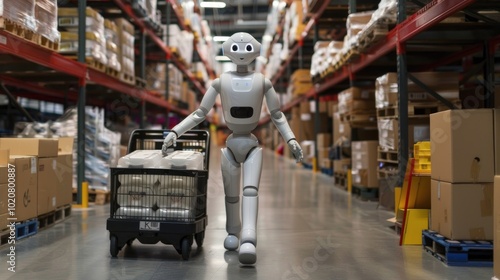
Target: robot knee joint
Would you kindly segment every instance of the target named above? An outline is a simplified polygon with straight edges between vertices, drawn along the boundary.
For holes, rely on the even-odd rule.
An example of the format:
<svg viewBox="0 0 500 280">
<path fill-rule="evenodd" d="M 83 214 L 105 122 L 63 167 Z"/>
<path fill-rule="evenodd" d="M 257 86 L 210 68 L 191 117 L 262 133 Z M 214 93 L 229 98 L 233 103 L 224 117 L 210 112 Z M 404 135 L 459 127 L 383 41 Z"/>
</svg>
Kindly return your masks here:
<svg viewBox="0 0 500 280">
<path fill-rule="evenodd" d="M 256 197 L 258 195 L 258 191 L 257 187 L 253 186 L 245 186 L 243 190 L 243 196 L 250 197 Z"/>
<path fill-rule="evenodd" d="M 239 197 L 227 196 L 226 195 L 225 200 L 228 203 L 235 204 L 233 203 L 238 203 L 240 198 Z"/>
</svg>

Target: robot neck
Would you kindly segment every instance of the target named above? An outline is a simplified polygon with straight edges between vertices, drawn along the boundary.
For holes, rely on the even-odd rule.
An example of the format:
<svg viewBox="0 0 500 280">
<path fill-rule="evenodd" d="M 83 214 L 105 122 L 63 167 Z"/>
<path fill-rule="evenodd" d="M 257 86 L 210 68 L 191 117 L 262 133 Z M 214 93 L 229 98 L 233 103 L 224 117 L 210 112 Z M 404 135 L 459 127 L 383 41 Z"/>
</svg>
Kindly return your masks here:
<svg viewBox="0 0 500 280">
<path fill-rule="evenodd" d="M 248 65 L 237 65 L 237 73 L 246 73 L 250 72 L 248 70 Z"/>
</svg>

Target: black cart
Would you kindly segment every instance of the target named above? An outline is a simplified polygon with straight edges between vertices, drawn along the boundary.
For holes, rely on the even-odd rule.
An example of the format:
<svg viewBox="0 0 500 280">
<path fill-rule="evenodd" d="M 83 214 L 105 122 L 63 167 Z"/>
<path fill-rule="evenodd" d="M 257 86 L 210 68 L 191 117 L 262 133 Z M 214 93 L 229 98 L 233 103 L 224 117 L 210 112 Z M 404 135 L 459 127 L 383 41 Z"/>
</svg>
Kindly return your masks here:
<svg viewBox="0 0 500 280">
<path fill-rule="evenodd" d="M 172 245 L 185 261 L 189 259 L 192 244 L 194 238 L 198 247 L 202 247 L 207 223 L 206 207 L 207 203 L 207 185 L 209 173 L 209 153 L 210 141 L 208 132 L 201 130 L 191 130 L 177 139 L 175 150 L 198 151 L 204 155 L 204 170 L 190 170 L 175 166 L 175 169 L 145 168 L 138 166 L 131 168 L 111 168 L 110 173 L 111 196 L 110 207 L 110 217 L 107 221 L 107 229 L 110 233 L 110 253 L 112 257 L 116 257 L 118 253 L 126 244 L 130 246 L 135 239 L 144 244 L 155 244 L 159 242 Z M 170 130 L 135 130 L 130 137 L 128 148 L 128 153 L 138 150 L 161 150 L 164 138 Z"/>
</svg>

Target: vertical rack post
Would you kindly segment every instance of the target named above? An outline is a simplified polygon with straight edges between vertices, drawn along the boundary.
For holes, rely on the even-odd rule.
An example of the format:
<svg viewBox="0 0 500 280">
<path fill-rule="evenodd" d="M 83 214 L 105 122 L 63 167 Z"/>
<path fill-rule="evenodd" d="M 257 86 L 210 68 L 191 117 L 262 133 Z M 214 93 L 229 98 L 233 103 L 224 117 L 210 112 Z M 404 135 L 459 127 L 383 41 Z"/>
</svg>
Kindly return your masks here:
<svg viewBox="0 0 500 280">
<path fill-rule="evenodd" d="M 165 44 L 170 47 L 170 29 L 169 27 L 171 19 L 171 5 L 169 1 L 166 1 L 165 9 L 166 23 L 166 36 L 165 40 L 166 40 Z M 170 91 L 169 93 L 170 86 L 169 88 L 170 80 L 170 73 L 169 69 L 170 65 L 170 59 L 169 55 L 167 55 L 165 61 L 165 65 L 166 69 L 165 74 L 165 100 L 169 100 Z M 167 108 L 166 113 L 166 115 L 164 127 L 169 129 L 169 111 Z"/>
<path fill-rule="evenodd" d="M 495 51 L 495 45 L 489 41 L 485 41 L 483 49 L 484 58 L 485 60 L 483 72 L 484 78 L 484 98 L 485 96 L 484 105 L 485 108 L 495 108 L 495 77 L 494 79 L 495 71 L 494 67 Z"/>
<path fill-rule="evenodd" d="M 398 187 L 403 185 L 409 153 L 408 132 L 408 92 L 407 59 L 405 46 L 407 45 L 398 41 L 397 46 L 397 61 L 398 83 L 398 103 L 399 125 L 399 139 L 398 162 L 399 171 L 398 175 Z M 398 4 L 398 16 L 397 14 L 398 23 L 400 23 L 406 19 L 406 1 L 399 1 Z"/>
<path fill-rule="evenodd" d="M 140 78 L 144 81 L 146 80 L 146 35 L 145 30 L 141 30 L 140 35 L 139 57 L 139 74 Z M 146 107 L 146 102 L 143 100 L 141 100 L 140 120 L 139 125 L 141 129 L 145 129 Z"/>
<path fill-rule="evenodd" d="M 349 0 L 349 4 L 348 11 L 349 14 L 356 13 L 357 11 L 357 5 L 356 0 Z"/>
<path fill-rule="evenodd" d="M 77 194 L 76 199 L 77 204 L 82 204 L 82 185 L 85 180 L 85 116 L 86 94 L 85 78 L 81 78 L 79 82 L 78 94 L 77 117 Z M 85 64 L 86 42 L 86 0 L 80 0 L 78 3 L 78 61 Z"/>
<path fill-rule="evenodd" d="M 320 127 L 319 104 L 320 100 L 318 95 L 315 95 L 315 106 L 314 125 L 315 145 L 314 152 L 313 169 L 316 173 L 319 169 L 319 164 L 318 159 L 319 161 L 318 142 L 318 135 L 320 131 Z M 317 42 L 319 38 L 319 32 L 317 24 L 315 24 L 314 27 L 314 33 L 313 44 L 315 45 Z M 302 56 L 300 59 L 302 60 Z"/>
</svg>

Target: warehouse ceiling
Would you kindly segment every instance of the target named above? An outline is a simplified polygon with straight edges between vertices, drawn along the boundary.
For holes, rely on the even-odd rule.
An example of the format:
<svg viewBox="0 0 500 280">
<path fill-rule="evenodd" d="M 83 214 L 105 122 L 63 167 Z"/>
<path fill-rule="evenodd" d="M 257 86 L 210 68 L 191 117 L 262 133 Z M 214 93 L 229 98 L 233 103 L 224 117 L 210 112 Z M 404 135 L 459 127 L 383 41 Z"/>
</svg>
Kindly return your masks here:
<svg viewBox="0 0 500 280">
<path fill-rule="evenodd" d="M 203 8 L 202 12 L 204 19 L 208 21 L 213 36 L 230 36 L 237 32 L 247 32 L 253 35 L 257 40 L 261 42 L 267 25 L 266 23 L 270 5 L 268 0 L 225 0 L 226 7 L 221 9 Z"/>
</svg>

